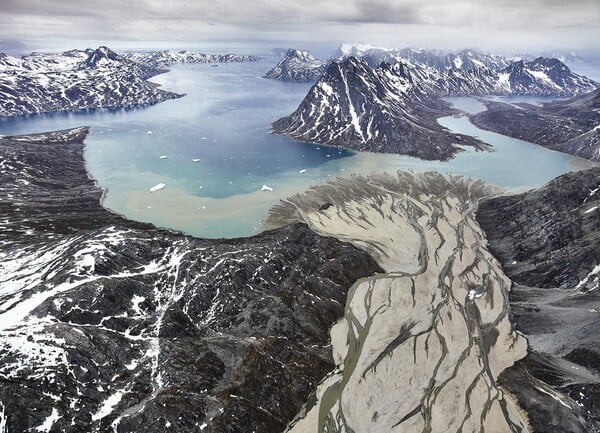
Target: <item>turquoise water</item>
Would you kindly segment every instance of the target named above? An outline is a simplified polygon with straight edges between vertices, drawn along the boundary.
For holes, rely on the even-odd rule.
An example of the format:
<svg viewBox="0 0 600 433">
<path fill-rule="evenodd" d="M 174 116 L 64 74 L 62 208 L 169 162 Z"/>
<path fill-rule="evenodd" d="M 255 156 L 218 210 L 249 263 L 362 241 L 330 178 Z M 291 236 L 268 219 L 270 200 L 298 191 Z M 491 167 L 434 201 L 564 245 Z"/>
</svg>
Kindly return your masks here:
<svg viewBox="0 0 600 433">
<path fill-rule="evenodd" d="M 310 84 L 281 82 L 260 78 L 278 59 L 268 58 L 260 62 L 219 65 L 181 65 L 173 67 L 171 72 L 152 78 L 168 90 L 186 93 L 185 97 L 140 109 L 42 115 L 0 120 L 0 134 L 6 135 L 47 131 L 85 125 L 91 126 L 91 132 L 86 142 L 86 159 L 89 172 L 107 191 L 104 205 L 128 217 L 204 237 L 230 237 L 251 235 L 259 229 L 267 209 L 279 200 L 333 177 L 355 173 L 367 174 L 376 171 L 394 171 L 398 169 L 435 170 L 477 177 L 507 188 L 528 188 L 538 186 L 565 172 L 590 166 L 588 162 L 517 140 L 480 130 L 472 125 L 466 117 L 445 117 L 438 122 L 454 131 L 477 136 L 494 146 L 494 152 L 465 151 L 449 162 L 431 162 L 403 156 L 351 152 L 330 147 L 309 144 L 270 134 L 269 126 L 272 121 L 293 111 L 308 91 Z M 483 108 L 472 98 L 455 98 L 451 101 L 469 112 Z M 165 189 L 150 194 L 149 188 L 159 183 L 166 183 Z M 264 185 L 273 188 L 273 192 L 259 190 Z"/>
</svg>

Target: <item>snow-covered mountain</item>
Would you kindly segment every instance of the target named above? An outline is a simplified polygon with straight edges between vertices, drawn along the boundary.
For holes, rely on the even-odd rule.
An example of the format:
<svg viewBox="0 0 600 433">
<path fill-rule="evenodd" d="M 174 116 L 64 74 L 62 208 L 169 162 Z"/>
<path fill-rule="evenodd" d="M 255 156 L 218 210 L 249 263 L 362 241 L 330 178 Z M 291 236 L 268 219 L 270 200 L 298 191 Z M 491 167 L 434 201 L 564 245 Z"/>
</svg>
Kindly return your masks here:
<svg viewBox="0 0 600 433">
<path fill-rule="evenodd" d="M 151 104 L 183 96 L 175 93 L 162 90 L 155 84 L 147 81 L 150 77 L 167 71 L 166 66 L 178 63 L 203 63 L 253 61 L 259 59 L 254 56 L 206 54 L 183 51 L 162 51 L 143 53 L 118 53 L 104 46 L 94 49 L 72 50 L 57 54 L 35 53 L 18 58 L 0 54 L 0 116 L 13 116 L 56 111 L 137 106 Z"/>
<path fill-rule="evenodd" d="M 372 68 L 363 60 L 350 57 L 340 62 L 333 62 L 322 77 L 312 88 L 294 113 L 273 123 L 273 132 L 287 135 L 305 141 L 342 146 L 360 150 L 402 153 L 426 159 L 447 159 L 457 151 L 457 143 L 465 144 L 469 141 L 450 133 L 438 125 L 435 119 L 450 112 L 438 98 L 445 96 L 470 95 L 500 95 L 527 94 L 560 96 L 587 93 L 597 88 L 593 81 L 569 71 L 565 65 L 554 59 L 538 59 L 534 62 L 521 64 L 521 68 L 509 67 L 499 73 L 484 66 L 478 66 L 468 69 L 450 69 L 441 71 L 418 63 L 400 62 L 393 65 L 382 63 L 380 67 Z"/>
<path fill-rule="evenodd" d="M 372 68 L 364 61 L 350 57 L 343 62 L 332 62 L 319 81 L 313 86 L 304 100 L 294 113 L 273 123 L 272 128 L 274 132 L 305 141 L 342 146 L 359 150 L 401 153 L 415 156 L 425 159 L 449 159 L 457 150 L 457 144 L 477 144 L 473 140 L 450 133 L 438 125 L 435 118 L 449 113 L 447 106 L 439 101 L 430 99 L 427 91 L 418 83 L 431 82 L 430 71 L 417 68 L 410 68 L 403 64 L 388 65 L 384 64 L 379 68 Z"/>
<path fill-rule="evenodd" d="M 596 89 L 597 85 L 591 80 L 586 77 L 573 73 L 566 65 L 559 60 L 539 57 L 533 61 L 526 63 L 519 61 L 513 63 L 499 74 L 499 78 L 502 83 L 507 86 L 507 94 L 524 95 L 570 96 L 588 93 Z"/>
<path fill-rule="evenodd" d="M 293 49 L 289 49 L 277 65 L 267 72 L 264 76 L 266 78 L 276 79 L 284 81 L 315 81 L 323 74 L 329 62 L 317 59 L 311 55 L 308 51 Z"/>
<path fill-rule="evenodd" d="M 20 58 L 5 56 L 0 57 L 0 116 L 13 116 L 47 112 L 96 108 L 123 107 L 151 104 L 183 96 L 178 94 L 159 89 L 157 85 L 145 80 L 166 70 L 151 65 L 139 63 L 126 58 L 105 47 L 100 47 L 94 50 L 73 50 L 58 54 L 48 54 L 36 53 Z"/>
<path fill-rule="evenodd" d="M 343 44 L 338 49 L 335 57 L 339 60 L 352 56 L 363 59 L 374 68 L 382 62 L 394 63 L 408 60 L 413 63 L 417 63 L 442 71 L 449 69 L 468 69 L 480 67 L 485 67 L 495 70 L 499 70 L 503 69 L 509 65 L 510 61 L 501 56 L 489 54 L 473 49 L 466 49 L 456 53 L 449 53 L 441 50 L 408 48 L 398 49 L 377 47 L 365 44 Z"/>
<path fill-rule="evenodd" d="M 182 51 L 162 50 L 163 51 L 140 52 L 131 52 L 122 54 L 127 58 L 143 64 L 150 65 L 156 67 L 165 67 L 176 64 L 189 63 L 226 63 L 235 62 L 258 61 L 259 57 L 250 55 L 228 54 L 208 54 L 183 50 Z"/>
</svg>

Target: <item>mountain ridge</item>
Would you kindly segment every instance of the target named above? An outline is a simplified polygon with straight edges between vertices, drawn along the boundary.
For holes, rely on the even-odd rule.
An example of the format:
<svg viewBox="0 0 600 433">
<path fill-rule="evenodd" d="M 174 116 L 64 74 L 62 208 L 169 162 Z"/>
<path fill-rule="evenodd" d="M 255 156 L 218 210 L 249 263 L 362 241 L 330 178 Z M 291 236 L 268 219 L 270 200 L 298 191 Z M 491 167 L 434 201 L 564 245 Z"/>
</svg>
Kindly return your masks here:
<svg viewBox="0 0 600 433">
<path fill-rule="evenodd" d="M 341 62 L 332 62 L 295 111 L 291 114 L 272 123 L 272 132 L 315 143 L 337 145 L 358 150 L 401 153 L 426 159 L 447 159 L 453 156 L 461 145 L 468 144 L 480 148 L 485 147 L 473 140 L 449 132 L 437 124 L 435 118 L 453 113 L 440 98 L 446 96 L 493 95 L 545 95 L 560 96 L 581 94 L 597 89 L 597 84 L 586 78 L 573 73 L 558 60 L 538 58 L 534 62 L 518 64 L 497 72 L 485 66 L 462 70 L 454 68 L 440 72 L 430 67 L 405 61 L 393 64 L 383 63 L 374 69 L 365 60 L 349 57 Z"/>
</svg>

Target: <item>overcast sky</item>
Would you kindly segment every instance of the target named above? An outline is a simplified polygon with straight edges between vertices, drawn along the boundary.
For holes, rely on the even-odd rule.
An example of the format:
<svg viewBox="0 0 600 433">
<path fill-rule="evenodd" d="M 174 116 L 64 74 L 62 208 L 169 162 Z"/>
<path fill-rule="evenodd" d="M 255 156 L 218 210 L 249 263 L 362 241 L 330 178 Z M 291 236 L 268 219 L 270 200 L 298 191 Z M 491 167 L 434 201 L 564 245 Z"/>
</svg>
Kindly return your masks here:
<svg viewBox="0 0 600 433">
<path fill-rule="evenodd" d="M 361 42 L 393 47 L 413 46 L 447 49 L 476 47 L 492 51 L 512 52 L 531 49 L 570 48 L 582 51 L 600 49 L 600 0 L 295 0 L 44 0 L 0 0 L 0 37 L 36 41 L 70 42 L 75 41 L 116 42 L 121 45 L 143 45 L 147 42 L 160 42 L 183 46 L 209 44 L 220 41 L 247 45 L 252 42 L 276 46 L 300 45 L 332 47 L 343 42 Z"/>
</svg>

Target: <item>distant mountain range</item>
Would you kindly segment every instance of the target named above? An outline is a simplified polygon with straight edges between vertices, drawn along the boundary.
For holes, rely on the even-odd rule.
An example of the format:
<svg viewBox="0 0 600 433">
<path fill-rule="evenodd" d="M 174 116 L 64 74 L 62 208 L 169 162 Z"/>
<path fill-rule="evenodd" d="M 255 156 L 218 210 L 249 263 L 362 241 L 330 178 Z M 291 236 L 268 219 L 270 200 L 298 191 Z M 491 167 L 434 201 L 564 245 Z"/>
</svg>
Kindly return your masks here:
<svg viewBox="0 0 600 433">
<path fill-rule="evenodd" d="M 290 81 L 316 81 L 327 65 L 333 61 L 342 61 L 350 57 L 360 58 L 372 67 L 377 67 L 383 62 L 393 64 L 400 62 L 404 63 L 409 62 L 417 66 L 432 68 L 440 72 L 454 69 L 467 70 L 485 67 L 497 72 L 504 70 L 510 65 L 521 61 L 525 63 L 532 62 L 539 58 L 554 58 L 564 63 L 579 63 L 583 60 L 577 53 L 558 51 L 534 53 L 522 53 L 507 57 L 487 53 L 474 49 L 465 49 L 458 52 L 449 52 L 440 50 L 407 48 L 400 49 L 379 47 L 367 44 L 342 44 L 330 59 L 316 59 L 308 51 L 290 49 L 283 57 L 276 67 L 267 73 L 264 77 Z"/>
<path fill-rule="evenodd" d="M 125 57 L 136 62 L 157 67 L 166 67 L 174 64 L 191 63 L 224 63 L 237 62 L 256 61 L 260 59 L 259 57 L 250 55 L 226 54 L 209 54 L 186 51 L 179 51 L 161 50 L 163 51 L 139 52 L 124 53 Z"/>
<path fill-rule="evenodd" d="M 501 56 L 493 55 L 472 49 L 466 49 L 456 53 L 449 53 L 439 50 L 417 49 L 412 48 L 394 49 L 383 48 L 362 44 L 344 44 L 339 47 L 334 59 L 342 60 L 351 56 L 360 58 L 364 60 L 373 67 L 378 66 L 381 62 L 392 63 L 407 61 L 431 67 L 439 71 L 443 71 L 449 69 L 469 69 L 479 67 L 487 67 L 494 70 L 500 70 L 506 68 L 511 62 L 507 59 Z"/>
<path fill-rule="evenodd" d="M 473 144 L 439 126 L 435 119 L 450 111 L 439 98 L 446 96 L 473 95 L 518 95 L 563 96 L 589 93 L 597 88 L 593 81 L 573 73 L 561 61 L 541 58 L 529 63 L 516 62 L 497 72 L 479 61 L 469 68 L 464 58 L 460 68 L 439 69 L 406 60 L 391 64 L 384 62 L 374 69 L 367 61 L 350 56 L 342 61 L 333 61 L 294 113 L 273 123 L 272 131 L 305 141 L 343 146 L 353 149 L 406 154 L 426 159 L 447 159 L 458 151 L 458 145 Z"/>
<path fill-rule="evenodd" d="M 159 89 L 157 85 L 147 81 L 148 78 L 167 71 L 166 66 L 176 63 L 204 63 L 246 61 L 257 60 L 252 56 L 241 56 L 233 54 L 221 55 L 213 55 L 198 53 L 165 51 L 142 53 L 118 53 L 104 46 L 94 49 L 72 50 L 57 54 L 35 53 L 19 58 L 0 53 L 0 116 L 14 116 L 57 111 L 140 106 L 180 97 L 183 95 Z"/>
</svg>

